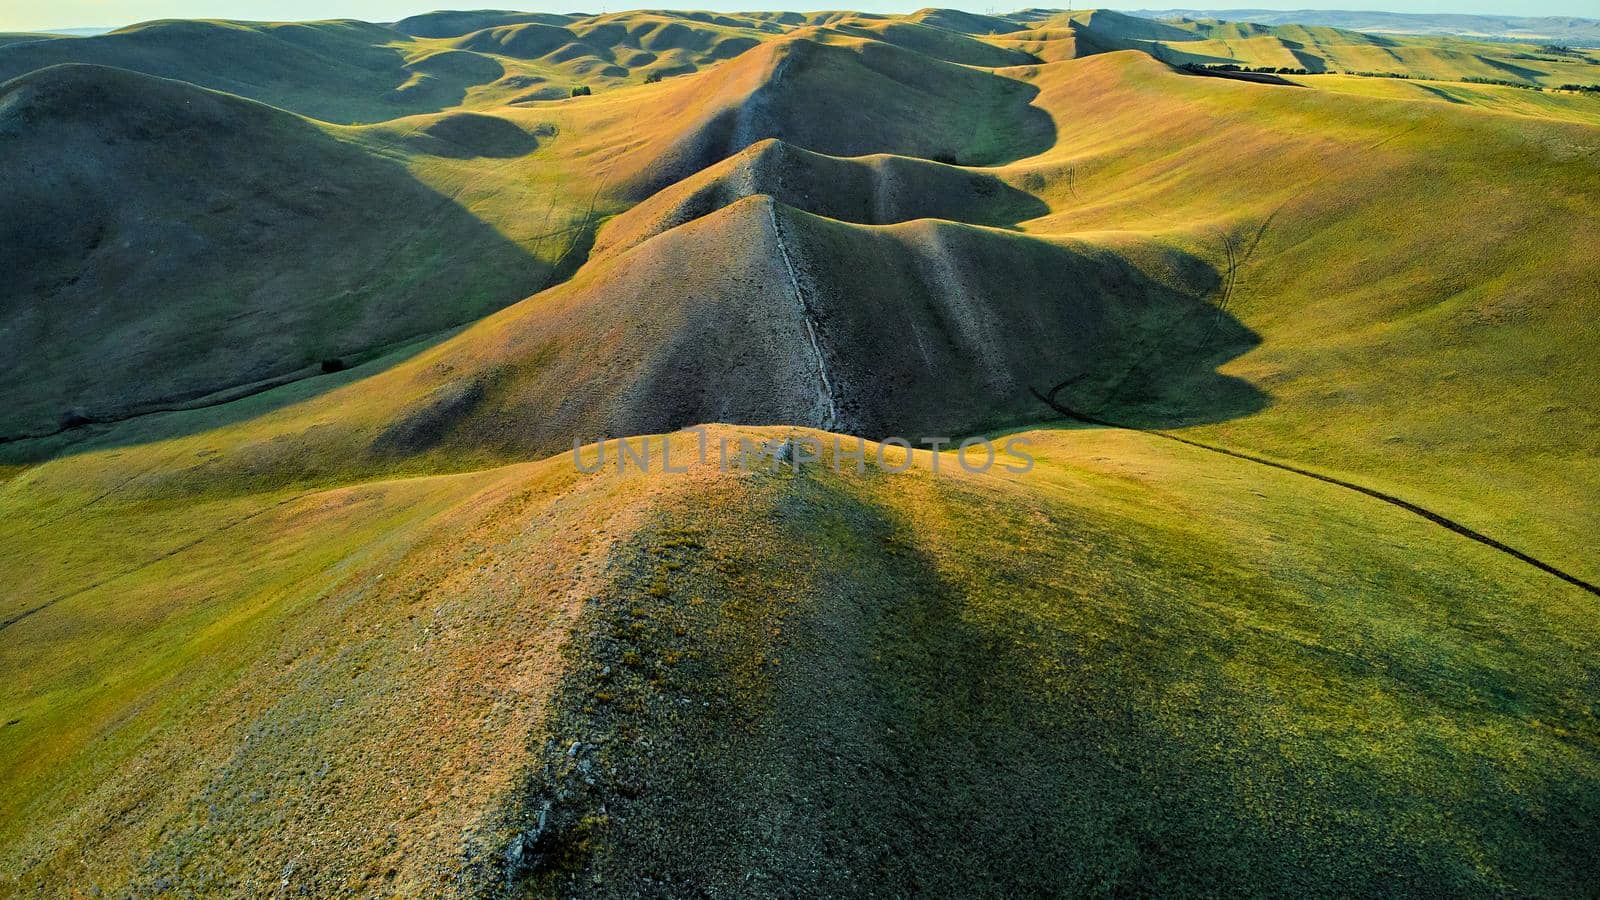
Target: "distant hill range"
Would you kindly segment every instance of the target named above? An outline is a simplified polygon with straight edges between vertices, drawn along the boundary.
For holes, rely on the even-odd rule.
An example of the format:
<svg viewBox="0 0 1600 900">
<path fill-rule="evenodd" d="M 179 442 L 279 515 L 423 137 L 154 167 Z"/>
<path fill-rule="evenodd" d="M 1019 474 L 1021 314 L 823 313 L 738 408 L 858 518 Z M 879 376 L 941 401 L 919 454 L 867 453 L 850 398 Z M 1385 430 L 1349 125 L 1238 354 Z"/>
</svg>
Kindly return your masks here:
<svg viewBox="0 0 1600 900">
<path fill-rule="evenodd" d="M 1586 46 L 1600 46 L 1600 19 L 1572 17 L 1534 17 L 1456 14 L 1420 14 L 1343 10 L 1283 10 L 1237 9 L 1215 10 L 1167 9 L 1163 10 L 1133 10 L 1130 14 L 1157 19 L 1182 18 L 1207 18 L 1272 25 L 1296 24 L 1330 26 L 1354 31 L 1414 35 L 1456 35 L 1498 40 L 1551 41 Z"/>
</svg>

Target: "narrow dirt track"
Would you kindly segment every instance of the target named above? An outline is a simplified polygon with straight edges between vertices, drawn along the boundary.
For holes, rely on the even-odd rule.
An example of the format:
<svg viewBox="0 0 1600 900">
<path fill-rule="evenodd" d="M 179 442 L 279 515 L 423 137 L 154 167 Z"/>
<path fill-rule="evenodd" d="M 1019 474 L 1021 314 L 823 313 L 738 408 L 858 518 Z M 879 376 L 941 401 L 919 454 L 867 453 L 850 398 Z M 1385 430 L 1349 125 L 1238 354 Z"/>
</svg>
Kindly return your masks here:
<svg viewBox="0 0 1600 900">
<path fill-rule="evenodd" d="M 786 247 L 784 237 L 775 212 L 776 201 L 769 198 L 766 202 L 766 209 L 776 245 L 780 253 L 801 318 L 806 330 L 808 342 L 816 364 L 821 389 L 819 393 L 827 408 L 827 415 L 820 427 L 828 432 L 839 428 L 837 404 L 831 379 L 828 374 L 826 363 L 813 321 L 814 317 L 802 291 L 794 265 Z"/>
<path fill-rule="evenodd" d="M 1066 408 L 1050 397 L 1030 388 L 1034 396 L 1065 417 L 1088 424 L 1143 433 L 1215 453 L 1286 471 L 1356 492 L 1404 510 L 1446 529 L 1516 559 L 1600 598 L 1600 586 L 1580 578 L 1439 513 L 1393 495 L 1338 478 L 1251 454 L 1186 438 L 1167 432 L 1124 425 L 1100 419 Z"/>
</svg>

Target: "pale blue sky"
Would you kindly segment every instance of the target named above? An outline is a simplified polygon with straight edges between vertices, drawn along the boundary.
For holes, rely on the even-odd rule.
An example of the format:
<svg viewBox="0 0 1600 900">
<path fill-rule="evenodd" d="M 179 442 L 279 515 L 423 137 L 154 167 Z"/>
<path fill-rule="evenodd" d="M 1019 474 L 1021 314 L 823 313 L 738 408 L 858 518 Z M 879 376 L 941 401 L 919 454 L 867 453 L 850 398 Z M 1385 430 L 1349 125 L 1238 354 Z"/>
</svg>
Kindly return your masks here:
<svg viewBox="0 0 1600 900">
<path fill-rule="evenodd" d="M 411 14 L 442 8 L 508 7 L 523 10 L 600 12 L 637 8 L 629 3 L 577 3 L 570 5 L 499 3 L 488 0 L 442 7 L 437 2 L 398 0 L 0 0 L 0 32 L 88 26 L 119 26 L 157 18 L 226 18 L 264 20 L 294 20 L 328 18 L 355 18 L 373 21 L 391 21 Z M 1378 9 L 1399 12 L 1493 13 L 1530 16 L 1561 15 L 1600 17 L 1600 0 L 1388 0 L 1367 3 L 1360 0 L 1337 0 L 1319 8 Z M 907 12 L 932 4 L 979 11 L 1014 8 L 997 3 L 898 3 L 875 0 L 832 2 L 718 2 L 714 0 L 694 0 L 684 4 L 651 4 L 659 8 L 692 8 L 726 10 L 764 9 L 849 9 L 880 12 Z M 1078 1 L 1076 8 L 1168 8 L 1176 6 L 1231 8 L 1294 9 L 1310 7 L 1307 2 L 1226 2 L 1218 4 L 1175 3 L 1171 0 L 1125 3 L 1095 3 Z M 1016 7 L 1056 5 L 1038 0 L 1025 0 Z"/>
</svg>

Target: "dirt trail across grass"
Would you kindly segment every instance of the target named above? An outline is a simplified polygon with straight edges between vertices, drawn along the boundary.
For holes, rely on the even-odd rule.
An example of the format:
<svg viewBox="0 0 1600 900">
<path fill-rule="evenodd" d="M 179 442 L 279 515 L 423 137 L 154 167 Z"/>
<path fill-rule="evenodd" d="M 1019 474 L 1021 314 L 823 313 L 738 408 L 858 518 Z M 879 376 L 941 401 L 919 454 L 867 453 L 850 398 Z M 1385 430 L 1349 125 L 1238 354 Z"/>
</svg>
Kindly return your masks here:
<svg viewBox="0 0 1600 900">
<path fill-rule="evenodd" d="M 238 519 L 133 566 L 78 588 L 59 594 L 0 621 L 0 630 L 6 629 L 65 600 L 88 592 L 183 553 L 209 540 L 302 498 L 307 494 L 296 494 L 276 502 L 266 505 Z"/>
<path fill-rule="evenodd" d="M 1297 474 L 1356 492 L 1412 513 L 1448 530 L 1521 561 L 1596 596 L 1600 596 L 1600 587 L 1506 544 L 1439 513 L 1393 495 L 1346 480 L 1252 454 L 1179 436 L 1168 432 L 1125 425 L 1097 418 L 1067 408 L 1049 396 L 1030 388 L 1035 397 L 1060 414 L 1070 419 L 1098 426 L 1139 432 L 1197 448 Z"/>
<path fill-rule="evenodd" d="M 821 426 L 823 430 L 833 431 L 839 428 L 837 405 L 832 384 L 827 371 L 826 361 L 815 328 L 814 315 L 805 298 L 791 257 L 787 249 L 784 236 L 776 214 L 776 201 L 768 199 L 766 209 L 771 228 L 804 326 L 812 355 L 815 360 L 820 383 L 820 395 L 827 408 L 827 415 Z"/>
</svg>

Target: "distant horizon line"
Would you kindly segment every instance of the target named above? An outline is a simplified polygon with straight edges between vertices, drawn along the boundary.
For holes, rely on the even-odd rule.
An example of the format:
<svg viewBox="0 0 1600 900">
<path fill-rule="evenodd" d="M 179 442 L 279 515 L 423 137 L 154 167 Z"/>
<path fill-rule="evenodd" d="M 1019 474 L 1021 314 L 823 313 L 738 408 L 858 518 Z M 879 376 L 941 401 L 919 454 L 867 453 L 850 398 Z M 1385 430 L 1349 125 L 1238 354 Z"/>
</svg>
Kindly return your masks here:
<svg viewBox="0 0 1600 900">
<path fill-rule="evenodd" d="M 1215 7 L 1123 7 L 1087 5 L 1081 8 L 1046 6 L 1020 6 L 1005 12 L 978 13 L 1003 18 L 1017 13 L 1033 11 L 1078 12 L 1103 9 L 1131 14 L 1202 14 L 1214 16 L 1225 14 L 1271 14 L 1324 13 L 1382 15 L 1419 19 L 1496 18 L 1527 21 L 1554 20 L 1600 23 L 1600 17 L 1565 14 L 1530 15 L 1507 12 L 1413 12 L 1386 9 L 1366 9 L 1342 7 L 1317 7 L 1279 8 L 1255 6 Z M 245 18 L 226 16 L 161 16 L 115 24 L 66 26 L 21 29 L 13 33 L 94 36 L 149 22 L 207 20 L 266 23 L 271 22 L 356 21 L 387 25 L 418 15 L 448 12 L 472 12 L 480 10 L 461 8 L 442 7 L 392 19 L 379 18 L 369 19 L 352 16 L 335 16 L 324 18 Z M 647 5 L 614 10 L 602 9 L 598 12 L 576 9 L 562 13 L 570 15 L 605 15 L 644 11 L 682 12 L 701 11 L 701 7 L 690 6 Z M 725 11 L 734 14 L 741 12 L 800 12 L 815 11 L 800 8 L 751 6 L 743 9 Z M 932 4 L 916 9 L 950 9 L 968 12 L 975 11 Z M 839 5 L 823 11 L 867 12 Z M 494 11 L 519 12 L 539 12 L 539 10 L 505 7 Z"/>
</svg>

